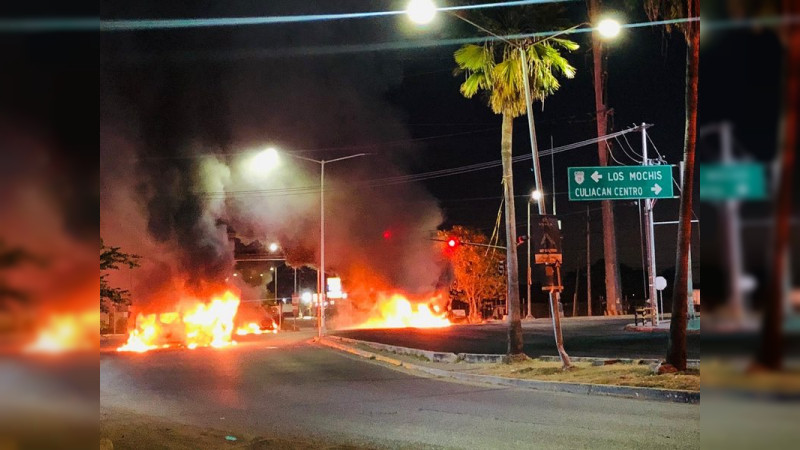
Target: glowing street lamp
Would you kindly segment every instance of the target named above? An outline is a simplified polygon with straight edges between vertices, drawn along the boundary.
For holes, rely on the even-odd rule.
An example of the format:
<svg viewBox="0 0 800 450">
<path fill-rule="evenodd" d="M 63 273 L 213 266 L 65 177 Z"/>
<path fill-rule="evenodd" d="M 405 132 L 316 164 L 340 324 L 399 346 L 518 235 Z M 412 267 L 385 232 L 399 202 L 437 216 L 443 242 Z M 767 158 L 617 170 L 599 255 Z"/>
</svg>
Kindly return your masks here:
<svg viewBox="0 0 800 450">
<path fill-rule="evenodd" d="M 614 38 L 618 36 L 621 30 L 621 24 L 617 20 L 610 18 L 606 18 L 597 23 L 597 30 L 600 35 L 605 38 Z"/>
<path fill-rule="evenodd" d="M 410 0 L 406 8 L 406 13 L 411 21 L 419 25 L 424 25 L 430 23 L 436 15 L 437 8 L 432 0 Z"/>
<path fill-rule="evenodd" d="M 273 169 L 279 165 L 280 161 L 279 155 L 276 149 L 272 147 L 270 147 L 257 153 L 253 156 L 249 163 L 250 169 L 257 173 L 264 173 Z"/>
<path fill-rule="evenodd" d="M 531 199 L 538 202 L 542 197 L 542 195 L 541 191 L 537 190 L 533 190 L 531 194 Z"/>
<path fill-rule="evenodd" d="M 279 245 L 278 244 L 273 242 L 274 243 L 269 244 L 268 249 L 271 253 L 275 253 L 279 249 Z"/>
</svg>

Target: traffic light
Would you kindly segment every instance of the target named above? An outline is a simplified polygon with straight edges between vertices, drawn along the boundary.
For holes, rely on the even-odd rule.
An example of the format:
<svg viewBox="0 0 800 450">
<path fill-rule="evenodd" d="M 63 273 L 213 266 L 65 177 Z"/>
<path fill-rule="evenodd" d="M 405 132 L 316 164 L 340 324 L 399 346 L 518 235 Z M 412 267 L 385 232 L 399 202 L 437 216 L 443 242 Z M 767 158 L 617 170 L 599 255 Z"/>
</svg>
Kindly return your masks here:
<svg viewBox="0 0 800 450">
<path fill-rule="evenodd" d="M 530 238 L 526 235 L 519 235 L 521 236 L 517 236 L 517 246 L 519 246 L 525 243 Z"/>
<path fill-rule="evenodd" d="M 500 275 L 504 275 L 505 273 L 505 260 L 498 262 L 498 271 Z"/>
<path fill-rule="evenodd" d="M 447 242 L 447 246 L 451 248 L 456 248 L 460 243 L 457 238 L 451 238 L 453 237 L 449 238 Z"/>
</svg>

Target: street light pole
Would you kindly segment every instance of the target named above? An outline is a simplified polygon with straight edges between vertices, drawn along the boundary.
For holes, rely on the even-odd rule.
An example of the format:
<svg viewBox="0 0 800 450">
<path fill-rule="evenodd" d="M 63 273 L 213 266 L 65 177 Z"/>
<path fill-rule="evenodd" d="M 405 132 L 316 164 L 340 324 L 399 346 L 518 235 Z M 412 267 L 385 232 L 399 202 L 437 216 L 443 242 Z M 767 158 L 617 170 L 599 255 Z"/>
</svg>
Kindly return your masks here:
<svg viewBox="0 0 800 450">
<path fill-rule="evenodd" d="M 278 264 L 275 267 L 275 288 L 276 304 L 278 308 L 278 319 L 279 317 L 278 325 L 278 329 L 282 331 L 282 317 L 283 313 L 281 301 L 279 297 L 278 290 Z"/>
<path fill-rule="evenodd" d="M 293 283 L 292 302 L 293 324 L 294 330 L 292 331 L 297 331 L 296 322 L 297 315 L 300 313 L 300 301 L 299 297 L 297 293 L 297 267 L 294 267 L 294 278 Z M 297 313 L 294 312 L 294 300 L 297 299 Z"/>
<path fill-rule="evenodd" d="M 324 195 L 324 188 L 325 160 L 321 160 L 320 163 L 320 247 L 320 264 L 319 277 L 318 306 L 320 309 L 319 318 L 318 337 L 321 338 L 325 335 L 325 307 L 324 303 L 325 295 L 325 224 Z"/>
<path fill-rule="evenodd" d="M 541 178 L 541 172 L 534 121 L 531 95 L 529 83 L 529 76 L 526 52 L 525 48 L 521 46 L 519 48 L 525 94 L 526 107 L 527 111 L 527 117 L 531 147 L 533 167 L 536 188 L 540 193 L 544 193 Z M 542 215 L 546 214 L 544 199 L 543 194 L 537 199 L 538 213 Z"/>
<path fill-rule="evenodd" d="M 289 154 L 288 155 L 295 158 L 315 163 L 320 165 L 320 264 L 318 272 L 318 322 L 318 337 L 321 338 L 325 335 L 325 310 L 324 306 L 325 294 L 325 225 L 324 196 L 325 189 L 324 185 L 325 175 L 325 165 L 331 163 L 368 155 L 365 153 L 360 153 L 330 160 L 317 160 L 297 155 Z"/>
</svg>

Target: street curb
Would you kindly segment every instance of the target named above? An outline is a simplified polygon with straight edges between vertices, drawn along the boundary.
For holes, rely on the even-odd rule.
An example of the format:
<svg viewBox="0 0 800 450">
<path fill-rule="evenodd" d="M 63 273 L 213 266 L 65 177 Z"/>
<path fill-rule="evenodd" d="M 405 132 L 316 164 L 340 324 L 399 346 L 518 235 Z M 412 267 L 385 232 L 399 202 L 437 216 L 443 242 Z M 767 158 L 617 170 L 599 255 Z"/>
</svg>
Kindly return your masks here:
<svg viewBox="0 0 800 450">
<path fill-rule="evenodd" d="M 506 356 L 507 355 L 489 354 L 460 353 L 457 356 L 459 361 L 470 363 L 501 363 L 507 361 Z"/>
<path fill-rule="evenodd" d="M 624 331 L 643 333 L 669 333 L 669 328 L 657 328 L 650 326 L 640 325 L 628 324 L 624 326 Z M 694 330 L 686 330 L 687 335 L 699 335 L 701 331 L 700 329 Z"/>
<path fill-rule="evenodd" d="M 464 373 L 422 366 L 387 357 L 334 342 L 329 337 L 314 341 L 322 345 L 369 359 L 380 361 L 435 376 L 455 379 L 460 381 L 486 383 L 496 385 L 530 389 L 551 392 L 563 392 L 577 394 L 606 396 L 681 403 L 698 404 L 700 400 L 700 393 L 688 391 L 625 386 L 603 385 L 580 383 L 571 383 L 520 379 Z M 334 337 L 341 341 L 364 342 L 343 338 Z"/>
<path fill-rule="evenodd" d="M 380 343 L 337 336 L 326 336 L 326 339 L 332 339 L 356 345 L 365 345 L 375 349 L 397 354 L 421 357 L 433 362 L 446 362 L 453 363 L 457 362 L 476 363 L 499 363 L 506 362 L 506 355 L 498 354 L 485 354 L 438 352 Z M 612 363 L 627 364 L 640 364 L 655 365 L 661 362 L 657 359 L 639 358 L 618 358 L 584 357 L 577 356 L 569 358 L 576 362 L 587 362 L 598 366 Z M 686 362 L 688 367 L 694 369 L 699 369 L 701 360 L 691 359 Z M 545 361 L 559 362 L 561 357 L 544 355 L 536 358 Z"/>
<path fill-rule="evenodd" d="M 424 358 L 433 362 L 440 362 L 455 363 L 460 361 L 470 363 L 499 363 L 505 361 L 505 355 L 491 354 L 456 353 L 448 352 L 438 352 L 379 343 L 336 336 L 327 336 L 326 339 L 333 339 L 356 345 L 360 344 L 368 346 L 375 349 L 397 354 L 414 356 Z"/>
<path fill-rule="evenodd" d="M 419 349 L 396 346 L 368 341 L 364 341 L 347 338 L 330 336 L 325 339 L 334 339 L 353 344 L 361 344 L 369 346 L 376 349 L 386 351 L 392 353 L 421 357 L 433 362 L 444 362 L 453 363 L 459 360 L 458 355 L 447 352 L 436 352 Z"/>
</svg>

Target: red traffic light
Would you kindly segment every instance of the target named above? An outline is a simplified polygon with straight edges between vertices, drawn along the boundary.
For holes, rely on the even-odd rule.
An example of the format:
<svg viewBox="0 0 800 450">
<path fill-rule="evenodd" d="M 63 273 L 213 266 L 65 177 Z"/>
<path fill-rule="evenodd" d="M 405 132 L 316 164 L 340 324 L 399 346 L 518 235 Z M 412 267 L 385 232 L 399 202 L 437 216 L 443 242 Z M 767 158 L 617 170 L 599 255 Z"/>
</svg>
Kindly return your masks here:
<svg viewBox="0 0 800 450">
<path fill-rule="evenodd" d="M 447 245 L 452 248 L 456 247 L 458 245 L 458 241 L 456 239 L 452 238 L 447 241 Z"/>
<path fill-rule="evenodd" d="M 391 239 L 392 235 L 392 234 L 391 230 L 385 230 L 383 233 L 383 237 L 386 241 L 387 240 Z"/>
</svg>

